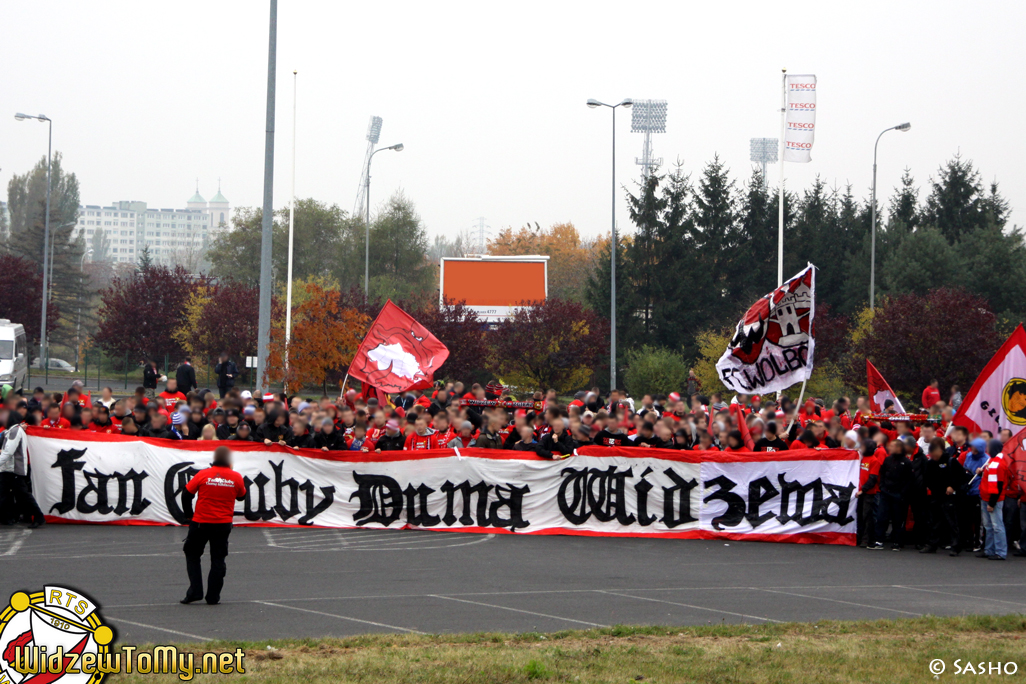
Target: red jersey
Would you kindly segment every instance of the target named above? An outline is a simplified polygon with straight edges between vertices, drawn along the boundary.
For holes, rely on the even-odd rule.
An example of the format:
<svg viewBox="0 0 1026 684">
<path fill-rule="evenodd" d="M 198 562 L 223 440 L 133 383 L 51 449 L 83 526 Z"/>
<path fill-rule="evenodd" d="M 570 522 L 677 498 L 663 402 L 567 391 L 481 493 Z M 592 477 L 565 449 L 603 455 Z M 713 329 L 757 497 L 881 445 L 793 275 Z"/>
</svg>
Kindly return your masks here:
<svg viewBox="0 0 1026 684">
<path fill-rule="evenodd" d="M 61 417 L 56 422 L 49 419 L 44 419 L 40 426 L 45 429 L 70 429 L 70 421 L 65 418 Z"/>
<path fill-rule="evenodd" d="M 88 429 L 89 431 L 106 434 L 120 434 L 120 427 L 112 422 L 111 421 L 104 425 L 100 425 L 94 421 L 89 424 Z"/>
<path fill-rule="evenodd" d="M 179 401 L 187 401 L 187 397 L 182 393 L 177 391 L 173 393 L 171 393 L 166 390 L 158 395 L 163 401 L 166 409 L 169 412 L 173 411 L 177 405 Z"/>
<path fill-rule="evenodd" d="M 86 392 L 87 393 L 81 393 L 75 403 L 81 408 L 92 408 L 92 405 L 90 393 Z M 60 404 L 62 408 L 69 400 L 65 397 Z"/>
<path fill-rule="evenodd" d="M 1008 466 L 1007 459 L 1001 454 L 990 459 L 981 473 L 979 492 L 981 499 L 986 503 L 993 495 L 997 495 L 997 501 L 1004 500 L 1008 483 Z"/>
<path fill-rule="evenodd" d="M 865 485 L 870 475 L 874 475 L 879 476 L 879 470 L 881 465 L 887 454 L 885 449 L 879 447 L 870 457 L 862 457 L 860 468 L 860 479 L 859 488 L 864 495 L 874 495 L 878 492 L 879 486 L 879 482 L 875 483 L 872 488 L 866 489 Z"/>
<path fill-rule="evenodd" d="M 404 450 L 424 450 L 441 448 L 439 440 L 439 436 L 437 432 L 433 431 L 426 435 L 420 435 L 414 430 L 407 438 L 405 443 Z"/>
<path fill-rule="evenodd" d="M 941 400 L 941 396 L 938 388 L 928 387 L 923 391 L 922 398 L 922 406 L 926 409 L 928 409 Z"/>
<path fill-rule="evenodd" d="M 191 521 L 199 523 L 232 523 L 235 501 L 246 495 L 246 488 L 241 475 L 228 466 L 214 465 L 197 473 L 186 485 L 187 491 L 197 496 Z"/>
<path fill-rule="evenodd" d="M 377 427 L 376 425 L 368 428 L 366 435 L 368 440 L 375 442 L 379 440 L 381 436 L 385 434 L 385 428 L 381 427 Z"/>
</svg>

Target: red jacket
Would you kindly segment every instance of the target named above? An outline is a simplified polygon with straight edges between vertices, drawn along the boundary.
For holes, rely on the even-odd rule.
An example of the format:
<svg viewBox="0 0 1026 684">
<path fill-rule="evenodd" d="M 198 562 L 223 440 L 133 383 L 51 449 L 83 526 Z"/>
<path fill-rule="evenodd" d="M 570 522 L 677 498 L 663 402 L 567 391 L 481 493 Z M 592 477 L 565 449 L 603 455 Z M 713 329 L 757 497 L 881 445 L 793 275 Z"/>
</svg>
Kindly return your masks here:
<svg viewBox="0 0 1026 684">
<path fill-rule="evenodd" d="M 166 409 L 169 412 L 173 411 L 179 401 L 187 401 L 187 397 L 182 393 L 177 391 L 173 393 L 171 393 L 166 390 L 158 395 L 163 401 Z"/>
<path fill-rule="evenodd" d="M 245 496 L 246 488 L 241 475 L 228 466 L 214 465 L 197 473 L 186 485 L 187 491 L 197 496 L 192 521 L 199 523 L 232 523 L 235 501 Z"/>
<path fill-rule="evenodd" d="M 922 392 L 922 406 L 926 409 L 928 409 L 941 400 L 941 396 L 939 390 L 930 386 L 929 386 Z"/>
<path fill-rule="evenodd" d="M 879 476 L 879 471 L 880 467 L 887 454 L 885 448 L 879 447 L 872 456 L 861 458 L 860 483 L 859 487 L 864 495 L 874 495 L 878 492 L 879 486 L 878 480 L 871 488 L 866 489 L 866 482 L 871 475 Z"/>
<path fill-rule="evenodd" d="M 48 418 L 43 420 L 40 426 L 45 429 L 70 429 L 71 425 L 69 420 L 61 416 L 55 424 Z"/>
<path fill-rule="evenodd" d="M 1004 455 L 998 455 L 989 460 L 981 473 L 979 492 L 981 498 L 985 503 L 1002 501 L 1005 497 L 1008 481 L 1008 463 Z"/>
<path fill-rule="evenodd" d="M 405 443 L 404 450 L 425 450 L 442 448 L 439 442 L 438 432 L 432 431 L 429 435 L 420 436 L 415 430 L 407 438 Z"/>
</svg>

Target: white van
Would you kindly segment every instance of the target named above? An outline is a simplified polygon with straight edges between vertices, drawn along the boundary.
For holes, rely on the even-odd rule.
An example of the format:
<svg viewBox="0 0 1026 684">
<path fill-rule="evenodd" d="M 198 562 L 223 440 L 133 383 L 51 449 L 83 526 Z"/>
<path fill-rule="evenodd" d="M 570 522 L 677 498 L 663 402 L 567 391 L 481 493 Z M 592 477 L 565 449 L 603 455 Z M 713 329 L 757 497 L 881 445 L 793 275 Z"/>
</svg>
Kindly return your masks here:
<svg viewBox="0 0 1026 684">
<path fill-rule="evenodd" d="M 0 319 L 0 384 L 9 384 L 15 389 L 26 387 L 28 369 L 27 348 L 27 340 L 23 324 L 12 323 L 7 319 Z"/>
</svg>

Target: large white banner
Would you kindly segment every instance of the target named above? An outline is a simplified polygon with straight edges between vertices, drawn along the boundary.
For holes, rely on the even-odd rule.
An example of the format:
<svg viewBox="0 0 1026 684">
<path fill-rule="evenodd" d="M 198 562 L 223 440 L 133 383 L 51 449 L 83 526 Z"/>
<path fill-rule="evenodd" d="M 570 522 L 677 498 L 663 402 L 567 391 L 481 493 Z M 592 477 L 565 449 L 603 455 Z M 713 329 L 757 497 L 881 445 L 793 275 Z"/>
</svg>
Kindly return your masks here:
<svg viewBox="0 0 1026 684">
<path fill-rule="evenodd" d="M 738 323 L 733 336 L 716 366 L 721 381 L 731 390 L 745 394 L 760 394 L 784 390 L 796 383 L 808 379 L 812 372 L 814 355 L 815 267 L 811 265 L 753 304 Z"/>
<path fill-rule="evenodd" d="M 811 150 L 814 142 L 816 114 L 816 75 L 788 75 L 786 79 L 787 95 L 786 125 L 784 143 L 784 161 L 806 163 L 811 161 Z"/>
<path fill-rule="evenodd" d="M 236 469 L 243 475 L 248 494 L 235 508 L 235 524 L 426 529 L 471 532 L 652 536 L 853 544 L 859 459 L 856 451 L 838 450 L 755 453 L 694 452 L 638 448 L 587 447 L 567 459 L 551 461 L 515 451 L 470 449 L 380 453 L 299 451 L 276 446 L 232 443 Z M 48 520 L 124 524 L 188 524 L 194 500 L 184 486 L 195 473 L 209 465 L 215 442 L 182 442 L 29 428 L 33 491 Z"/>
</svg>

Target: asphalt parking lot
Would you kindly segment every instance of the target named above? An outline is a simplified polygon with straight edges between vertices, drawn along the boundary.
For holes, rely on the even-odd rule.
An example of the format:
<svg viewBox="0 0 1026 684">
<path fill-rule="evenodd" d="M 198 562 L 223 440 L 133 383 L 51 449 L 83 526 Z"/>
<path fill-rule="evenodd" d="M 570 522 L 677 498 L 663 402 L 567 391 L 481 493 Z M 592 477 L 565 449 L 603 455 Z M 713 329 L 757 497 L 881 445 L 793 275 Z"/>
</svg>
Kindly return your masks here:
<svg viewBox="0 0 1026 684">
<path fill-rule="evenodd" d="M 959 557 L 829 546 L 659 539 L 474 534 L 399 530 L 347 530 L 237 527 L 232 533 L 227 577 L 221 606 L 179 605 L 187 584 L 181 547 L 185 528 L 51 525 L 31 531 L 21 527 L 0 528 L 0 596 L 57 582 L 86 592 L 99 601 L 105 621 L 114 625 L 122 642 L 178 642 L 229 639 L 255 640 L 387 632 L 542 632 L 620 624 L 692 625 L 696 624 L 913 617 L 927 614 L 1026 613 L 1026 559 L 1012 558 L 1004 562 L 980 560 L 967 553 Z"/>
</svg>

